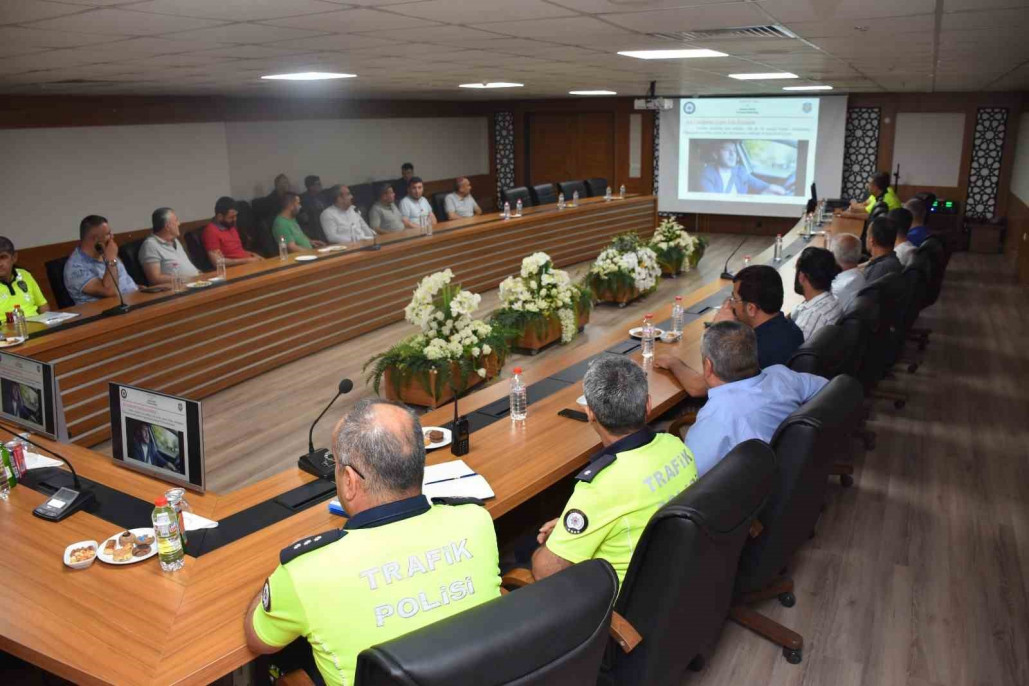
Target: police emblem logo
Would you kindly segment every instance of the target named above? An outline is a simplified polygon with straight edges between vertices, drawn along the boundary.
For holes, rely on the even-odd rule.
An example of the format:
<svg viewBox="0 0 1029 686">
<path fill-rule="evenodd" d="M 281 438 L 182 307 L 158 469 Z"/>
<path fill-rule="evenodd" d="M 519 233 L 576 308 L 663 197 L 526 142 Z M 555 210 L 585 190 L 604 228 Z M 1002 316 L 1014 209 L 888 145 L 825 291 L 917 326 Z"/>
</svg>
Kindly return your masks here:
<svg viewBox="0 0 1029 686">
<path fill-rule="evenodd" d="M 564 526 L 567 531 L 572 534 L 579 534 L 586 530 L 588 523 L 588 519 L 584 513 L 577 509 L 572 509 L 565 515 L 564 522 Z"/>
<path fill-rule="evenodd" d="M 262 605 L 265 612 L 270 612 L 271 608 L 270 587 L 267 579 L 262 589 Z"/>
<path fill-rule="evenodd" d="M 696 110 L 696 104 L 688 100 L 683 106 L 683 112 L 688 115 L 693 114 Z"/>
<path fill-rule="evenodd" d="M 809 102 L 804 102 L 802 106 L 802 109 L 804 113 L 810 113 L 812 110 L 812 104 Z"/>
</svg>

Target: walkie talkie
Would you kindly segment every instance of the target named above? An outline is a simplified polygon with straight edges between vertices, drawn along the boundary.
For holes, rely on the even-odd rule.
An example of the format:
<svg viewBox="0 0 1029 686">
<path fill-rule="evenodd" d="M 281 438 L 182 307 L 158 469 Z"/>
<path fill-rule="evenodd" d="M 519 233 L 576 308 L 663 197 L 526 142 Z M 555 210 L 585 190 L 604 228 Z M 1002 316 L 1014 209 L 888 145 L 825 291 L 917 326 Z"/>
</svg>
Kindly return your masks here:
<svg viewBox="0 0 1029 686">
<path fill-rule="evenodd" d="M 454 401 L 454 418 L 452 428 L 452 436 L 451 451 L 454 456 L 463 456 L 469 453 L 470 449 L 470 433 L 468 420 L 464 417 L 459 417 L 458 410 L 458 394 L 455 388 Z"/>
</svg>

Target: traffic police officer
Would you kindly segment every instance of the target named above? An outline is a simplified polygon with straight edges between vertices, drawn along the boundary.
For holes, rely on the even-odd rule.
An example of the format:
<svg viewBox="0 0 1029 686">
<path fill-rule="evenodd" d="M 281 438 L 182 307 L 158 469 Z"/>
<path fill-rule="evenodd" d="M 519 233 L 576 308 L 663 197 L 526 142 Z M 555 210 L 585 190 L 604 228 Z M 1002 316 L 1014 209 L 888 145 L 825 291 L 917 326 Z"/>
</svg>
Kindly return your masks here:
<svg viewBox="0 0 1029 686">
<path fill-rule="evenodd" d="M 262 654 L 274 653 L 302 636 L 309 640 L 318 670 L 327 684 L 353 685 L 358 654 L 365 649 L 499 597 L 500 593 L 499 558 L 492 517 L 476 502 L 431 503 L 421 492 L 425 459 L 423 435 L 419 419 L 404 406 L 374 398 L 359 402 L 336 427 L 334 441 L 337 493 L 349 519 L 343 528 L 297 541 L 280 552 L 280 563 L 250 607 L 244 621 L 250 649 Z"/>
<path fill-rule="evenodd" d="M 33 316 L 48 310 L 47 302 L 31 273 L 25 270 L 16 268 L 17 252 L 11 240 L 5 237 L 0 237 L 0 315 L 13 310 L 15 305 L 19 306 L 26 317 Z"/>
<path fill-rule="evenodd" d="M 697 473 L 692 454 L 678 437 L 668 434 L 656 434 L 645 425 L 651 407 L 646 374 L 636 363 L 623 357 L 605 356 L 591 366 L 583 380 L 589 421 L 601 438 L 604 447 L 577 476 L 573 493 L 560 517 L 542 526 L 538 539 L 541 545 L 532 556 L 532 573 L 537 580 L 579 562 L 600 557 L 611 563 L 622 583 L 635 547 L 650 518 L 660 507 L 697 480 Z"/>
</svg>

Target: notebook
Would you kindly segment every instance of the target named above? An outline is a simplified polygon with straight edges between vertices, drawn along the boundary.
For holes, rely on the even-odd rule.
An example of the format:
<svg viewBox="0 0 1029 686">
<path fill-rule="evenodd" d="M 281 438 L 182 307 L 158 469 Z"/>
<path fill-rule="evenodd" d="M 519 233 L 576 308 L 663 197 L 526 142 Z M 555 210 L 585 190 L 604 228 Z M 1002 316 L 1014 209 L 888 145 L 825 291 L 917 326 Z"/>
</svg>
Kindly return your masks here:
<svg viewBox="0 0 1029 686">
<path fill-rule="evenodd" d="M 426 466 L 423 480 L 423 494 L 431 499 L 444 497 L 473 498 L 484 500 L 494 498 L 496 495 L 484 477 L 474 472 L 463 460 L 458 459 L 442 463 Z M 328 506 L 331 513 L 342 516 L 347 516 L 338 499 L 333 497 Z"/>
</svg>

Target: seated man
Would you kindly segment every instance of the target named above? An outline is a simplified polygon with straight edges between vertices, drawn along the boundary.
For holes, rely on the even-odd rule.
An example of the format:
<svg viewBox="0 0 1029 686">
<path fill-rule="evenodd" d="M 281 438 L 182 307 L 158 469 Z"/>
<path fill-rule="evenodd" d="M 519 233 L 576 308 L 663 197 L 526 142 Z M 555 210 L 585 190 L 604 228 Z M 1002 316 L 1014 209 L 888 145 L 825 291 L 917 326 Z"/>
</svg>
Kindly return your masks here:
<svg viewBox="0 0 1029 686">
<path fill-rule="evenodd" d="M 445 208 L 448 219 L 452 220 L 460 218 L 464 218 L 481 215 L 482 211 L 471 194 L 472 187 L 470 181 L 467 177 L 460 177 L 455 182 L 455 191 L 445 196 Z"/>
<path fill-rule="evenodd" d="M 370 228 L 381 234 L 402 231 L 407 227 L 402 214 L 395 203 L 396 196 L 393 186 L 384 183 L 379 186 L 376 194 L 377 200 L 369 210 L 369 220 Z"/>
<path fill-rule="evenodd" d="M 300 212 L 301 204 L 298 194 L 290 191 L 282 195 L 281 208 L 272 225 L 272 234 L 277 245 L 282 241 L 284 241 L 290 253 L 311 249 L 315 247 L 322 247 L 326 244 L 319 240 L 308 239 L 295 219 Z"/>
<path fill-rule="evenodd" d="M 775 431 L 786 417 L 811 398 L 828 383 L 826 379 L 815 375 L 795 372 L 782 365 L 774 365 L 761 370 L 758 365 L 757 342 L 754 331 L 738 322 L 724 321 L 715 324 L 705 331 L 701 342 L 702 376 L 708 388 L 708 401 L 699 411 L 695 422 L 688 430 L 684 439 L 695 458 L 698 474 L 702 476 L 739 443 L 752 438 L 770 441 Z"/>
<path fill-rule="evenodd" d="M 331 190 L 332 203 L 321 213 L 320 220 L 321 229 L 329 243 L 336 244 L 352 243 L 363 240 L 369 240 L 374 238 L 375 234 L 361 216 L 353 204 L 353 199 L 348 186 L 334 186 Z"/>
<path fill-rule="evenodd" d="M 786 191 L 782 186 L 766 182 L 756 177 L 740 163 L 737 148 L 740 142 L 732 139 L 719 142 L 712 154 L 713 160 L 703 168 L 699 183 L 701 192 L 736 195 L 761 194 L 786 195 Z"/>
<path fill-rule="evenodd" d="M 926 225 L 928 210 L 925 203 L 920 199 L 914 198 L 907 201 L 904 206 L 912 215 L 912 220 L 911 225 L 907 232 L 907 240 L 916 248 L 920 246 L 929 235 L 929 231 Z"/>
<path fill-rule="evenodd" d="M 820 328 L 828 324 L 835 324 L 843 314 L 838 302 L 831 292 L 832 283 L 840 270 L 832 253 L 824 248 L 808 247 L 803 250 L 796 263 L 795 276 L 795 292 L 804 296 L 804 302 L 797 305 L 791 313 L 790 317 L 801 330 L 806 341 Z"/>
<path fill-rule="evenodd" d="M 437 221 L 430 204 L 423 196 L 423 181 L 418 177 L 412 177 L 407 187 L 408 195 L 401 201 L 399 206 L 405 226 L 409 228 L 422 228 L 423 222 L 428 221 L 431 225 L 435 225 Z"/>
<path fill-rule="evenodd" d="M 833 280 L 831 287 L 832 294 L 837 299 L 842 313 L 846 313 L 857 294 L 865 286 L 866 281 L 862 270 L 858 268 L 862 255 L 862 248 L 860 239 L 854 234 L 844 233 L 835 235 L 830 243 L 832 252 L 841 271 Z"/>
<path fill-rule="evenodd" d="M 152 215 L 152 226 L 153 234 L 143 241 L 139 251 L 139 260 L 148 283 L 152 285 L 169 285 L 173 283 L 176 269 L 183 280 L 190 279 L 199 275 L 199 270 L 193 265 L 180 240 L 180 223 L 172 208 L 163 207 L 154 211 Z"/>
<path fill-rule="evenodd" d="M 322 196 L 323 188 L 320 177 L 315 175 L 308 175 L 304 180 L 306 191 L 300 196 L 301 210 L 297 218 L 299 224 L 309 238 L 319 239 L 323 238 L 320 222 L 320 215 L 328 205 Z"/>
<path fill-rule="evenodd" d="M 0 282 L 5 288 L 0 288 L 0 314 L 4 315 L 18 305 L 27 318 L 49 310 L 47 302 L 31 273 L 26 270 L 16 268 L 18 255 L 12 241 L 6 237 L 0 237 Z"/>
<path fill-rule="evenodd" d="M 238 215 L 235 202 L 232 197 L 224 196 L 217 200 L 215 208 L 215 215 L 211 222 L 203 228 L 202 242 L 212 265 L 216 264 L 218 256 L 222 256 L 227 266 L 238 265 L 262 260 L 261 256 L 244 249 L 236 224 Z"/>
<path fill-rule="evenodd" d="M 421 426 L 416 414 L 403 406 L 376 398 L 359 401 L 336 427 L 333 443 L 337 495 L 349 518 L 343 528 L 325 532 L 284 548 L 279 555 L 280 563 L 246 611 L 244 625 L 249 649 L 260 654 L 275 653 L 301 636 L 309 640 L 319 672 L 329 685 L 354 684 L 357 655 L 365 649 L 494 599 L 500 596 L 499 556 L 492 517 L 477 504 L 432 505 L 422 493 L 425 452 Z"/>
<path fill-rule="evenodd" d="M 851 201 L 849 210 L 863 210 L 871 215 L 876 206 L 880 202 L 884 203 L 886 211 L 901 208 L 901 203 L 894 189 L 890 184 L 891 175 L 887 172 L 878 172 L 870 178 L 867 185 L 870 195 L 864 202 L 856 200 Z"/>
<path fill-rule="evenodd" d="M 898 259 L 903 267 L 907 267 L 913 258 L 916 247 L 908 239 L 908 235 L 909 229 L 913 221 L 913 214 L 907 209 L 902 207 L 889 212 L 887 216 L 894 221 L 897 229 L 897 235 L 895 240 L 894 251 Z"/>
<path fill-rule="evenodd" d="M 866 236 L 866 247 L 872 258 L 863 265 L 863 271 L 866 282 L 870 283 L 889 273 L 901 273 L 903 268 L 894 251 L 897 231 L 895 222 L 886 216 L 873 220 Z"/>
<path fill-rule="evenodd" d="M 91 302 L 102 298 L 117 297 L 119 289 L 123 294 L 138 290 L 137 285 L 128 274 L 124 266 L 118 258 L 118 248 L 111 231 L 106 218 L 98 215 L 89 215 L 80 222 L 80 243 L 69 257 L 64 269 L 65 287 L 76 305 Z"/>
<path fill-rule="evenodd" d="M 404 162 L 401 168 L 401 177 L 393 182 L 392 185 L 396 198 L 402 199 L 407 197 L 409 184 L 414 177 L 414 169 L 413 164 L 409 162 Z"/>
<path fill-rule="evenodd" d="M 577 476 L 574 490 L 560 518 L 550 521 L 542 527 L 537 540 L 542 544 L 532 556 L 532 572 L 537 581 L 584 560 L 603 558 L 612 564 L 621 583 L 624 579 L 635 547 L 651 516 L 663 505 L 698 479 L 693 456 L 679 439 L 666 433 L 656 434 L 647 427 L 647 415 L 651 408 L 646 372 L 632 360 L 618 356 L 603 356 L 589 367 L 583 382 L 590 424 L 601 438 L 604 447 Z"/>
</svg>

